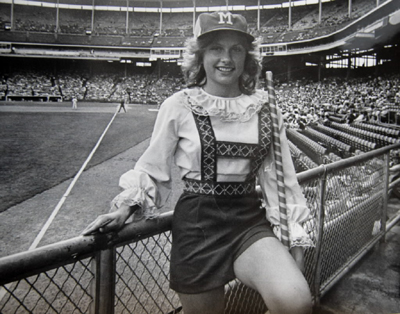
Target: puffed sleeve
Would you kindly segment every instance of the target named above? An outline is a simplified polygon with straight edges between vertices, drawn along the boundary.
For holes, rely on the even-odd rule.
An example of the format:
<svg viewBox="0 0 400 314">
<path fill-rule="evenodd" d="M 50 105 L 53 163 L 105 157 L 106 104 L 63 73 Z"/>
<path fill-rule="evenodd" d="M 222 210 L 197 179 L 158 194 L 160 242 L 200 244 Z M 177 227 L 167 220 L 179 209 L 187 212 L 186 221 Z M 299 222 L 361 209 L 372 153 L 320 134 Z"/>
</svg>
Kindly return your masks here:
<svg viewBox="0 0 400 314">
<path fill-rule="evenodd" d="M 125 204 L 129 206 L 138 205 L 142 208 L 138 211 L 139 215 L 148 218 L 153 218 L 159 214 L 159 210 L 167 201 L 171 191 L 171 167 L 178 141 L 179 106 L 176 106 L 176 97 L 172 96 L 162 104 L 158 113 L 149 146 L 137 162 L 134 168 L 123 174 L 120 178 L 119 185 L 125 190 L 115 197 L 111 203 L 111 210 L 116 210 L 121 204 Z"/>
<path fill-rule="evenodd" d="M 290 247 L 299 246 L 305 247 L 314 245 L 311 239 L 302 226 L 302 225 L 309 217 L 310 212 L 306 204 L 306 200 L 298 183 L 295 170 L 291 156 L 281 113 L 278 109 L 279 133 L 281 146 L 285 186 L 287 211 Z M 258 176 L 259 182 L 263 195 L 268 219 L 274 227 L 274 232 L 279 239 L 281 238 L 279 206 L 277 187 L 277 180 L 273 144 L 271 144 L 270 151 L 259 171 Z"/>
</svg>

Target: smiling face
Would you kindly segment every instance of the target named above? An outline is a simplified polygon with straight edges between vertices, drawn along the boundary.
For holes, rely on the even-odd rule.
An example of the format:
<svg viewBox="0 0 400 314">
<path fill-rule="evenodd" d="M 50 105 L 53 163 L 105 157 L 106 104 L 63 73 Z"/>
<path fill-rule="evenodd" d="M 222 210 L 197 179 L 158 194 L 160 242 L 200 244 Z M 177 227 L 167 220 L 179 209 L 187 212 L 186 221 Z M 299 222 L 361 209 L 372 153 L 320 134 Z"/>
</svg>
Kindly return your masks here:
<svg viewBox="0 0 400 314">
<path fill-rule="evenodd" d="M 214 34 L 213 33 L 214 39 L 205 49 L 203 56 L 203 64 L 207 80 L 203 88 L 208 93 L 216 96 L 227 97 L 235 97 L 241 94 L 239 87 L 239 78 L 243 72 L 247 53 L 246 47 L 246 40 L 244 36 L 237 32 L 231 31 L 219 31 Z"/>
</svg>

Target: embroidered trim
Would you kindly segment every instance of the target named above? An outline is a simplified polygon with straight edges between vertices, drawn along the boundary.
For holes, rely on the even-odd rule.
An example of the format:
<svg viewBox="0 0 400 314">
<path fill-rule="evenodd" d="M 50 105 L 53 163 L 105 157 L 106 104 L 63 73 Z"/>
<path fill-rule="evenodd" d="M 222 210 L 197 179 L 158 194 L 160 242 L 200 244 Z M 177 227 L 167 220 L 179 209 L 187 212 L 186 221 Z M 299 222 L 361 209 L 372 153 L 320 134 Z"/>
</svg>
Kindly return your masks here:
<svg viewBox="0 0 400 314">
<path fill-rule="evenodd" d="M 304 236 L 304 237 L 293 239 L 291 240 L 290 247 L 291 248 L 299 246 L 302 247 L 315 247 L 315 245 L 311 239 L 310 240 L 309 236 Z"/>
<path fill-rule="evenodd" d="M 213 129 L 211 123 L 209 116 L 202 116 L 193 114 L 195 119 L 196 124 L 200 136 L 201 148 L 201 176 L 202 180 L 209 181 L 216 181 L 216 141 Z"/>
<path fill-rule="evenodd" d="M 222 142 L 217 142 L 217 155 L 220 156 L 238 157 L 245 158 L 255 158 L 258 156 L 259 150 L 259 145 L 257 144 L 250 144 L 234 142 L 226 142 L 220 141 Z"/>
<path fill-rule="evenodd" d="M 251 194 L 255 192 L 255 181 L 235 182 L 211 182 L 199 181 L 191 179 L 184 179 L 185 186 L 183 190 L 190 193 L 210 195 L 225 195 L 229 196 L 238 195 L 247 195 Z"/>
</svg>

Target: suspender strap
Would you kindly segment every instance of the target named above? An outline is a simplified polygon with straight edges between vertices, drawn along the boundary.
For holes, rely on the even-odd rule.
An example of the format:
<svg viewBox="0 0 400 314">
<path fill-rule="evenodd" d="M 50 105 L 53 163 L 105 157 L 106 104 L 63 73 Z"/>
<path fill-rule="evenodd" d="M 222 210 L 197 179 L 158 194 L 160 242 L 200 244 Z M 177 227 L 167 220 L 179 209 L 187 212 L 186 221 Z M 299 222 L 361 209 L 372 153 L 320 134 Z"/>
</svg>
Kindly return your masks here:
<svg viewBox="0 0 400 314">
<path fill-rule="evenodd" d="M 200 136 L 201 148 L 201 181 L 216 181 L 217 177 L 217 164 L 216 159 L 217 157 L 216 140 L 209 116 L 204 116 L 193 113 L 196 125 Z"/>
</svg>

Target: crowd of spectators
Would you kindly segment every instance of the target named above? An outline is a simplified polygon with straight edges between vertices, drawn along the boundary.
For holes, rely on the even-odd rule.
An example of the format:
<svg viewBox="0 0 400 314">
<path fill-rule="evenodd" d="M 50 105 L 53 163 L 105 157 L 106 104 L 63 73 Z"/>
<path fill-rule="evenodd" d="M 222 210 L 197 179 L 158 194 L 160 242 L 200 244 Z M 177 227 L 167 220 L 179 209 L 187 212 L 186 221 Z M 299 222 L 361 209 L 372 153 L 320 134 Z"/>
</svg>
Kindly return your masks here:
<svg viewBox="0 0 400 314">
<path fill-rule="evenodd" d="M 315 9 L 308 12 L 298 12 L 302 14 L 292 17 L 292 30 L 288 32 L 284 31 L 278 36 L 277 41 L 282 42 L 286 42 L 310 39 L 330 34 L 344 27 L 353 21 L 363 16 L 376 7 L 376 2 L 366 0 L 362 1 L 353 2 L 351 16 L 349 16 L 348 7 L 348 2 L 340 2 L 324 3 L 320 22 L 319 20 L 319 10 Z"/>
<path fill-rule="evenodd" d="M 315 82 L 304 79 L 285 83 L 276 83 L 277 100 L 284 114 L 285 120 L 289 128 L 302 128 L 311 123 L 322 122 L 328 117 L 336 121 L 340 119 L 344 122 L 350 123 L 354 121 L 373 121 L 379 119 L 383 122 L 393 122 L 393 117 L 387 114 L 400 108 L 400 75 L 393 74 L 384 76 L 345 79 L 337 77 L 326 78 L 319 82 Z M 65 100 L 70 100 L 73 96 L 77 96 L 79 100 L 96 101 L 118 101 L 127 90 L 130 92 L 132 101 L 139 103 L 158 103 L 183 86 L 183 79 L 179 77 L 165 75 L 161 77 L 155 74 L 135 74 L 124 76 L 109 73 L 97 74 L 87 77 L 77 72 L 73 73 L 68 72 L 51 75 L 45 72 L 29 71 L 21 71 L 2 77 L 0 84 L 0 90 L 3 101 L 6 96 L 20 95 L 24 96 L 45 95 L 60 96 Z"/>
<path fill-rule="evenodd" d="M 55 81 L 54 77 L 50 76 L 44 72 L 27 72 L 15 72 L 12 76 L 8 77 L 3 77 L 0 87 L 0 99 L 4 99 L 11 96 L 34 97 L 43 97 L 52 96 L 59 97 L 61 96 L 60 91 Z"/>
<path fill-rule="evenodd" d="M 316 142 L 310 142 L 306 150 L 307 154 L 297 154 L 291 149 L 296 164 L 301 166 L 305 170 L 306 156 L 319 155 L 318 159 L 312 158 L 317 164 L 333 162 L 341 158 L 346 158 L 359 153 L 399 142 L 400 108 L 400 74 L 393 74 L 388 76 L 345 79 L 339 78 L 327 78 L 320 82 L 311 82 L 306 80 L 279 84 L 275 84 L 277 101 L 282 111 L 285 125 L 288 130 L 289 140 L 293 140 L 300 149 L 307 141 L 301 139 L 301 134 L 311 138 Z M 392 167 L 399 162 L 399 152 L 394 150 L 391 154 L 390 163 Z M 321 153 L 320 144 L 328 150 Z M 338 146 L 337 140 L 342 143 Z"/>
<path fill-rule="evenodd" d="M 400 109 L 400 75 L 390 75 L 387 76 L 345 79 L 335 77 L 333 78 L 326 78 L 320 82 L 301 81 L 279 84 L 276 85 L 278 103 L 279 103 L 283 111 L 286 124 L 288 128 L 304 129 L 308 124 L 317 123 L 327 124 L 331 121 L 350 123 L 357 121 L 395 122 L 389 113 L 399 107 Z"/>
<path fill-rule="evenodd" d="M 287 126 L 291 128 L 302 128 L 310 123 L 321 122 L 329 116 L 335 120 L 339 118 L 348 123 L 355 121 L 369 121 L 379 119 L 383 122 L 393 118 L 388 116 L 388 112 L 397 110 L 400 105 L 400 75 L 393 74 L 387 76 L 355 78 L 346 79 L 338 77 L 329 77 L 317 82 L 304 79 L 285 83 L 276 83 L 277 98 L 284 114 Z M 64 100 L 69 100 L 75 95 L 79 100 L 98 101 L 110 101 L 119 100 L 122 94 L 129 90 L 133 99 L 138 99 L 137 103 L 157 103 L 183 86 L 183 78 L 165 75 L 161 77 L 155 74 L 134 74 L 125 76 L 107 73 L 93 75 L 89 77 L 77 72 L 68 72 L 51 75 L 45 72 L 29 71 L 21 71 L 2 77 L 0 84 L 0 90 L 3 100 L 5 96 L 20 95 L 45 95 L 62 96 Z"/>
<path fill-rule="evenodd" d="M 0 99 L 5 100 L 20 99 L 33 100 L 36 96 L 38 100 L 44 100 L 51 96 L 56 100 L 70 101 L 74 96 L 80 101 L 117 102 L 126 97 L 130 103 L 147 104 L 159 104 L 170 95 L 177 91 L 183 86 L 182 79 L 169 76 L 158 77 L 157 75 L 141 74 L 130 75 L 123 77 L 116 74 L 97 74 L 90 77 L 85 77 L 77 73 L 61 73 L 55 76 L 32 71 L 30 72 L 17 72 L 7 77 L 3 76 L 0 86 Z"/>
</svg>

